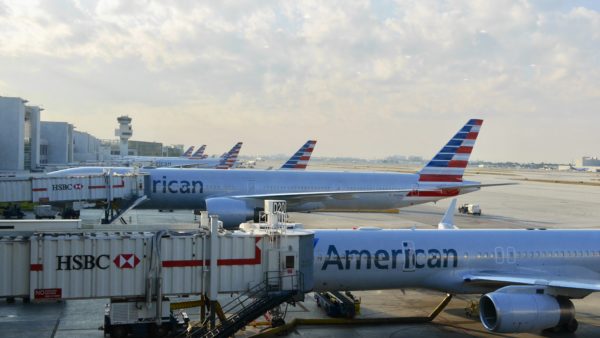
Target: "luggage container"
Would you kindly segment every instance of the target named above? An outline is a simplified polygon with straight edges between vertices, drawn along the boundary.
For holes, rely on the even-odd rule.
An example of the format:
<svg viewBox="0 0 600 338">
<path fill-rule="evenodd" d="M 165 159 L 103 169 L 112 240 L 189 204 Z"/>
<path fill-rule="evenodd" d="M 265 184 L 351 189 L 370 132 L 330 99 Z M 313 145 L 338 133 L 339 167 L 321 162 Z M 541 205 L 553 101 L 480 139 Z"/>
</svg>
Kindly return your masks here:
<svg viewBox="0 0 600 338">
<path fill-rule="evenodd" d="M 49 219 L 55 219 L 58 213 L 58 211 L 54 209 L 51 205 L 36 205 L 35 207 L 34 205 L 34 210 L 35 218 L 38 219 L 48 218 Z"/>
</svg>

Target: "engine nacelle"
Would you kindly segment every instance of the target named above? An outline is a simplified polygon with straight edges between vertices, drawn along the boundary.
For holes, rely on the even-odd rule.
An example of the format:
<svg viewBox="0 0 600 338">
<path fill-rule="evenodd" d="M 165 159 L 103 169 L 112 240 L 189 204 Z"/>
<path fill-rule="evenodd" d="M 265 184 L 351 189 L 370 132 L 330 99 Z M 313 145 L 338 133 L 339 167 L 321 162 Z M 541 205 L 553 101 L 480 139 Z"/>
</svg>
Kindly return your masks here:
<svg viewBox="0 0 600 338">
<path fill-rule="evenodd" d="M 510 286 L 482 296 L 479 303 L 480 311 L 480 319 L 485 328 L 490 331 L 504 333 L 510 333 L 540 331 L 542 330 L 566 325 L 575 320 L 575 312 L 573 304 L 568 298 L 558 297 L 537 293 L 533 290 L 526 293 L 528 287 L 524 287 Z"/>
<path fill-rule="evenodd" d="M 206 208 L 209 214 L 218 215 L 219 219 L 223 222 L 223 227 L 227 229 L 237 228 L 242 223 L 255 218 L 255 210 L 256 206 L 251 202 L 246 200 L 223 197 L 216 198 L 211 198 L 206 200 Z"/>
</svg>

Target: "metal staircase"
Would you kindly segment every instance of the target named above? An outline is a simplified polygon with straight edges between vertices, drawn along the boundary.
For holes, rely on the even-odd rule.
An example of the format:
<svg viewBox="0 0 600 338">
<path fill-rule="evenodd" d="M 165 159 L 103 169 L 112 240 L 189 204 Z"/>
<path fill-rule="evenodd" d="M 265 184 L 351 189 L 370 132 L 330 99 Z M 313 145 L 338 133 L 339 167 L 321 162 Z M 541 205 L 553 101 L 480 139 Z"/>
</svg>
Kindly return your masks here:
<svg viewBox="0 0 600 338">
<path fill-rule="evenodd" d="M 222 307 L 222 310 L 225 315 L 225 319 L 220 321 L 214 328 L 210 328 L 207 320 L 195 326 L 192 326 L 188 333 L 187 337 L 229 337 L 252 321 L 273 308 L 285 302 L 302 300 L 304 295 L 302 290 L 303 280 L 301 273 L 293 275 L 272 277 L 268 277 L 261 283 L 235 298 L 230 302 Z"/>
</svg>

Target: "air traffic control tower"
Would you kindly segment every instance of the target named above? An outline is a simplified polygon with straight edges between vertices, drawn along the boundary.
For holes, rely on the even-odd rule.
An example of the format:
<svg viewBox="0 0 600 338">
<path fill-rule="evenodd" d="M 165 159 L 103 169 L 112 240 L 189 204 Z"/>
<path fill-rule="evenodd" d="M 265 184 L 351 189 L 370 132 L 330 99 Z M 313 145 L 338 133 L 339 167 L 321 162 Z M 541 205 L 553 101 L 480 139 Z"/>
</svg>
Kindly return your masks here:
<svg viewBox="0 0 600 338">
<path fill-rule="evenodd" d="M 120 140 L 120 156 L 128 156 L 128 141 L 132 136 L 132 130 L 131 123 L 132 119 L 128 116 L 124 116 L 117 117 L 117 121 L 119 122 L 119 128 L 115 130 L 115 136 L 118 136 Z"/>
</svg>

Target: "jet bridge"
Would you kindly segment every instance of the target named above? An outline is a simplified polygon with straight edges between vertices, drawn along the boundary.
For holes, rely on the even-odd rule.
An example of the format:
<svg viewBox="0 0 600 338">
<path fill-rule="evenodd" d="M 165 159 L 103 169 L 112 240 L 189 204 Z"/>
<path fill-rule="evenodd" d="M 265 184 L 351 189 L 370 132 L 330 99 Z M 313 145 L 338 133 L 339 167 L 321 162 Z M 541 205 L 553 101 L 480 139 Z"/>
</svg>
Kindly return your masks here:
<svg viewBox="0 0 600 338">
<path fill-rule="evenodd" d="M 124 212 L 138 205 L 147 199 L 144 193 L 145 178 L 148 174 L 133 173 L 121 175 L 108 172 L 98 175 L 85 175 L 61 177 L 57 176 L 48 176 L 13 178 L 0 178 L 0 202 L 11 203 L 28 202 L 57 205 L 77 211 L 87 206 L 103 205 L 106 210 L 104 223 L 111 223 L 121 216 Z M 120 201 L 121 211 L 115 213 L 113 206 L 115 201 Z"/>
<path fill-rule="evenodd" d="M 275 222 L 269 228 L 231 232 L 221 229 L 217 216 L 210 216 L 210 228 L 203 227 L 184 231 L 127 231 L 126 226 L 121 231 L 72 229 L 44 231 L 42 226 L 37 230 L 19 231 L 15 228 L 0 232 L 0 298 L 22 298 L 27 301 L 37 302 L 76 299 L 110 298 L 110 310 L 105 319 L 105 332 L 117 337 L 132 333 L 132 325 L 148 324 L 145 335 L 174 330 L 176 321 L 169 309 L 170 297 L 197 295 L 207 300 L 208 314 L 194 325 L 195 335 L 227 336 L 274 306 L 286 301 L 300 300 L 313 286 L 313 233 L 302 230 L 289 230 Z M 221 308 L 215 301 L 218 294 L 239 294 L 235 301 Z M 216 326 L 216 316 L 220 308 L 226 312 Z M 243 309 L 237 306 L 238 302 L 245 303 Z"/>
</svg>

